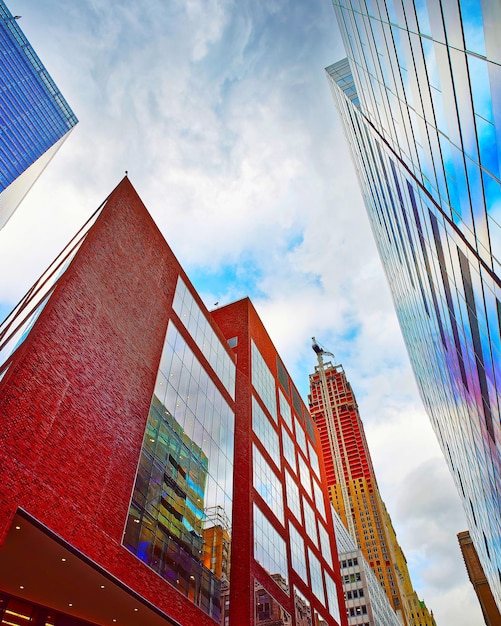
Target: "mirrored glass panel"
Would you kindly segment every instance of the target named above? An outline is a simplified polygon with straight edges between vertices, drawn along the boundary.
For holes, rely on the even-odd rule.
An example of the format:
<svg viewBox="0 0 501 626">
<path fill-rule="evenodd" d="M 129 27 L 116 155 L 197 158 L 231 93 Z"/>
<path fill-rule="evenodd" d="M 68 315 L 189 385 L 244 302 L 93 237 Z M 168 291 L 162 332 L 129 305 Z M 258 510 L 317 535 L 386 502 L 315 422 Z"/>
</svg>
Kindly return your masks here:
<svg viewBox="0 0 501 626">
<path fill-rule="evenodd" d="M 334 582 L 330 576 L 324 570 L 325 581 L 327 594 L 328 604 L 330 615 L 334 617 L 336 621 L 340 622 L 340 616 L 339 603 L 336 588 Z"/>
<path fill-rule="evenodd" d="M 279 437 L 268 417 L 262 409 L 257 400 L 253 396 L 252 401 L 252 427 L 255 434 L 275 463 L 280 469 L 280 460 Z"/>
<path fill-rule="evenodd" d="M 293 587 L 294 595 L 294 604 L 295 610 L 296 626 L 312 626 L 313 624 L 312 614 L 310 602 L 307 599 L 299 590 L 296 586 Z"/>
<path fill-rule="evenodd" d="M 295 450 L 295 446 L 291 438 L 286 430 L 282 427 L 282 438 L 283 454 L 285 458 L 291 467 L 294 473 L 297 473 L 296 457 Z"/>
<path fill-rule="evenodd" d="M 290 615 L 274 597 L 256 580 L 254 584 L 255 593 L 254 597 L 255 613 L 255 626 L 292 626 L 292 620 Z"/>
<path fill-rule="evenodd" d="M 308 549 L 308 556 L 310 573 L 311 587 L 314 594 L 319 599 L 321 603 L 325 605 L 325 598 L 323 585 L 322 578 L 322 569 L 319 561 L 309 547 Z"/>
<path fill-rule="evenodd" d="M 235 364 L 218 337 L 181 277 L 179 276 L 173 302 L 173 308 L 205 357 L 233 399 L 234 398 L 235 380 Z"/>
<path fill-rule="evenodd" d="M 296 441 L 299 448 L 301 450 L 307 455 L 306 446 L 306 442 L 305 433 L 298 419 L 295 417 L 295 427 Z"/>
<path fill-rule="evenodd" d="M 254 558 L 274 579 L 277 584 L 287 593 L 289 593 L 288 580 L 288 565 L 286 548 L 286 544 L 284 540 L 261 511 L 255 503 L 253 510 L 254 516 Z"/>
<path fill-rule="evenodd" d="M 256 391 L 273 418 L 277 423 L 277 408 L 275 386 L 275 380 L 272 374 L 254 342 L 251 340 L 251 357 L 252 383 Z"/>
<path fill-rule="evenodd" d="M 287 505 L 290 510 L 295 516 L 298 521 L 302 523 L 299 491 L 297 483 L 287 470 L 285 470 L 286 491 Z"/>
<path fill-rule="evenodd" d="M 292 415 L 290 406 L 281 389 L 279 389 L 279 395 L 280 413 L 282 417 L 291 430 L 292 432 Z"/>
<path fill-rule="evenodd" d="M 292 566 L 305 583 L 307 582 L 307 572 L 305 551 L 305 547 L 303 538 L 290 521 L 289 524 L 290 543 L 291 551 Z"/>
<path fill-rule="evenodd" d="M 172 322 L 170 322 L 149 414 L 123 543 L 126 547 L 217 621 L 221 620 L 221 594 L 229 580 L 231 556 L 231 535 L 234 413 Z"/>
<path fill-rule="evenodd" d="M 254 487 L 268 505 L 280 522 L 283 524 L 284 520 L 284 505 L 282 491 L 282 485 L 280 480 L 260 452 L 256 445 L 253 445 L 253 483 Z"/>
</svg>

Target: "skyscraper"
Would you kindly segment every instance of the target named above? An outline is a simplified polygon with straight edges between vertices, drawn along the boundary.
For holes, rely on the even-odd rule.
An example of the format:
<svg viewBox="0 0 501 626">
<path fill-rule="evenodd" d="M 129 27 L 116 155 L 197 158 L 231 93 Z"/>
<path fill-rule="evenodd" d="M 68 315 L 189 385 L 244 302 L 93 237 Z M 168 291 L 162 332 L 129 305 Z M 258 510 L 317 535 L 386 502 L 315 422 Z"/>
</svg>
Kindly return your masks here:
<svg viewBox="0 0 501 626">
<path fill-rule="evenodd" d="M 479 0 L 450 2 L 386 0 L 333 1 L 348 58 L 326 68 L 332 91 L 342 119 L 372 227 L 393 296 L 394 302 L 421 396 L 464 505 L 471 536 L 499 608 L 501 604 L 501 442 L 500 414 L 501 364 L 501 186 L 500 178 L 501 94 L 500 3 Z"/>
<path fill-rule="evenodd" d="M 341 573 L 347 608 L 348 626 L 356 626 L 360 624 L 368 624 L 372 626 L 401 626 L 401 622 L 397 616 L 378 578 L 365 558 L 362 551 L 347 530 L 338 514 L 333 510 L 336 538 L 341 568 Z"/>
<path fill-rule="evenodd" d="M 209 313 L 126 177 L 0 327 L 0 482 L 0 622 L 27 623 L 29 619 L 48 626 L 197 624 L 201 626 L 275 623 L 279 626 L 347 626 L 334 533 L 317 430 L 252 305 L 248 299 Z"/>
<path fill-rule="evenodd" d="M 409 626 L 420 625 L 435 626 L 428 613 L 426 620 L 420 616 L 415 621 L 411 605 L 415 596 L 403 553 L 399 545 L 389 516 L 380 494 L 356 399 L 342 366 L 324 362 L 323 356 L 328 354 L 314 341 L 314 348 L 319 356 L 319 362 L 310 378 L 310 410 L 320 433 L 330 498 L 335 510 L 341 519 L 354 543 L 362 552 L 384 590 L 391 605 L 403 624 Z"/>
<path fill-rule="evenodd" d="M 0 0 L 0 206 L 0 229 L 4 226 L 28 191 L 47 165 L 77 122 L 76 118 L 44 66 L 19 27 L 17 20 L 19 16 L 13 16 L 4 2 Z"/>
</svg>

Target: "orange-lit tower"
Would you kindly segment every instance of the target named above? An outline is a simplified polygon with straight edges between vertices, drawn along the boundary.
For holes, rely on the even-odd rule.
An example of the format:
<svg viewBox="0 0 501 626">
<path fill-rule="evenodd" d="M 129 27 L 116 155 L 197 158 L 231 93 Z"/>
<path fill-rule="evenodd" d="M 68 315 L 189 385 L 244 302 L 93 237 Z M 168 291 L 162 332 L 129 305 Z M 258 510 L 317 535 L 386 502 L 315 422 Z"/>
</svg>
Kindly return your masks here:
<svg viewBox="0 0 501 626">
<path fill-rule="evenodd" d="M 407 586 L 412 587 L 407 571 L 402 572 L 398 565 L 401 549 L 397 542 L 383 502 L 380 495 L 362 422 L 355 397 L 342 366 L 323 361 L 323 356 L 334 356 L 327 352 L 313 338 L 313 348 L 317 355 L 319 363 L 310 377 L 310 412 L 319 430 L 331 502 L 340 516 L 347 529 L 359 546 L 374 572 L 403 624 L 413 625 L 406 594 Z"/>
</svg>

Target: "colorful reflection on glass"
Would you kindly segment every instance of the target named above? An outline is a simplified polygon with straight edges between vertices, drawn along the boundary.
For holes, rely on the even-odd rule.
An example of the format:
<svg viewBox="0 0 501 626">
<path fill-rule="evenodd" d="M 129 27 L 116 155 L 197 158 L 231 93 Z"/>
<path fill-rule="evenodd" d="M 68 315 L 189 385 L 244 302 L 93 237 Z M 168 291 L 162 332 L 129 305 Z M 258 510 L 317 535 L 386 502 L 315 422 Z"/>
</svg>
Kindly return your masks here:
<svg viewBox="0 0 501 626">
<path fill-rule="evenodd" d="M 232 410 L 171 321 L 169 326 L 149 415 L 123 544 L 218 622 L 221 618 L 221 595 L 229 580 L 231 556 L 231 520 L 234 415 Z"/>
</svg>

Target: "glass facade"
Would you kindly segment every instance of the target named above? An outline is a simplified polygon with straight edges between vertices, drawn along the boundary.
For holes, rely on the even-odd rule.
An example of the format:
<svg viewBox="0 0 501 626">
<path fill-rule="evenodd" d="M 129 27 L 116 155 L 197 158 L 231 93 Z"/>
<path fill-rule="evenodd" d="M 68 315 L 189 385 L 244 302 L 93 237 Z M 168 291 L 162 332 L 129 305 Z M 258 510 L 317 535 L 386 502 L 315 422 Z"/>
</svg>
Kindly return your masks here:
<svg viewBox="0 0 501 626">
<path fill-rule="evenodd" d="M 501 69 L 498 43 L 501 5 L 477 0 L 455 3 L 390 0 L 332 0 L 348 57 L 326 69 L 333 95 L 342 118 L 371 223 L 390 286 L 421 395 L 464 504 L 470 531 L 497 603 L 501 607 L 501 455 L 500 402 L 501 364 L 501 182 L 500 178 L 501 94 Z"/>
<path fill-rule="evenodd" d="M 288 622 L 278 622 L 299 626 L 327 625 L 339 620 L 333 553 L 329 537 L 329 524 L 322 487 L 318 482 L 320 471 L 318 452 L 320 448 L 315 427 L 308 429 L 307 425 L 311 420 L 281 361 L 265 342 L 258 343 L 249 337 L 252 388 L 250 392 L 250 404 L 252 411 L 252 459 L 253 481 L 252 518 L 254 559 L 274 582 L 267 585 L 263 577 L 260 581 L 265 588 L 257 586 L 255 624 L 268 623 L 279 618 L 284 610 L 289 613 Z M 272 599 L 274 583 L 282 590 Z M 299 579 L 301 583 L 291 586 L 291 580 Z M 319 600 L 322 608 L 314 609 Z M 289 598 L 285 602 L 282 592 Z M 276 363 L 276 375 L 272 369 Z M 276 601 L 282 598 L 280 607 Z"/>
<path fill-rule="evenodd" d="M 2 61 L 0 65 L 0 92 L 2 96 L 0 103 L 0 228 L 4 225 L 49 160 L 41 157 L 46 154 L 52 156 L 53 148 L 71 129 L 78 121 L 33 49 L 18 26 L 17 22 L 2 0 L 0 0 L 0 54 Z M 10 191 L 6 190 L 17 180 L 23 183 L 16 185 Z"/>
<path fill-rule="evenodd" d="M 254 504 L 253 518 L 254 520 L 254 559 L 268 572 L 272 575 L 279 586 L 287 593 L 289 593 L 288 580 L 288 562 L 287 557 L 286 542 L 271 524 L 261 510 Z"/>
<path fill-rule="evenodd" d="M 234 412 L 213 380 L 214 374 L 206 370 L 175 324 L 170 319 L 151 405 L 127 524 L 123 542 L 126 547 L 217 621 L 221 620 L 221 592 L 223 583 L 228 583 L 230 574 L 234 428 Z"/>
<path fill-rule="evenodd" d="M 270 370 L 254 342 L 255 341 L 251 341 L 251 354 L 252 382 L 253 386 L 271 415 L 276 423 L 277 421 L 277 409 L 275 385 L 275 380 Z"/>
</svg>

